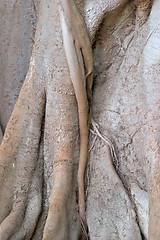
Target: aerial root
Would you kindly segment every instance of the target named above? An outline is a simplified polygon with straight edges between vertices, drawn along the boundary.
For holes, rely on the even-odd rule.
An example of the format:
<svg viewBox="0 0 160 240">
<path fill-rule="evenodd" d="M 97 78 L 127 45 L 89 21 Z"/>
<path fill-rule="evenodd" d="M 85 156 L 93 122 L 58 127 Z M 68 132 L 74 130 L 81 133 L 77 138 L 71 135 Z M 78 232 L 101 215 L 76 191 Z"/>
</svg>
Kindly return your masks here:
<svg viewBox="0 0 160 240">
<path fill-rule="evenodd" d="M 83 219 L 82 218 L 80 219 L 83 232 L 83 233 L 86 238 L 86 240 L 89 240 L 89 236 L 87 232 L 87 225 Z"/>
<path fill-rule="evenodd" d="M 91 128 L 90 131 L 94 136 L 95 134 L 95 136 L 92 143 L 91 147 L 90 147 L 88 152 L 90 153 L 94 147 L 95 145 L 95 143 L 97 139 L 98 136 Z"/>
<path fill-rule="evenodd" d="M 116 164 L 116 168 L 118 168 L 118 160 L 115 150 L 114 146 L 111 140 L 107 137 L 102 135 L 99 131 L 99 126 L 92 117 L 91 119 L 91 123 L 93 127 L 94 130 L 90 129 L 90 131 L 94 136 L 95 134 L 95 139 L 93 141 L 91 148 L 90 147 L 89 152 L 93 149 L 97 136 L 100 138 L 109 146 L 112 158 L 114 159 Z"/>
</svg>

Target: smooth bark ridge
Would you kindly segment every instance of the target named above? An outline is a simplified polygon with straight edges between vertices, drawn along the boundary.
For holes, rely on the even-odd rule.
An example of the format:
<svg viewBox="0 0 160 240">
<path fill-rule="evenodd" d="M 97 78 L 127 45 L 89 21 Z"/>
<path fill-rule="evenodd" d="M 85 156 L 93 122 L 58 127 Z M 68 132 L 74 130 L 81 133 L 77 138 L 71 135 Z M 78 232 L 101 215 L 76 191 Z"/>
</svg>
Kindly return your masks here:
<svg viewBox="0 0 160 240">
<path fill-rule="evenodd" d="M 20 94 L 9 122 L 0 148 L 0 163 L 1 167 L 0 182 L 0 190 L 2 194 L 0 200 L 1 207 L 0 214 L 0 219 L 1 223 L 0 228 L 0 239 L 10 239 L 21 229 L 25 214 L 28 202 L 28 197 L 31 187 L 32 178 L 37 179 L 34 176 L 36 169 L 37 162 L 39 154 L 39 147 L 42 121 L 44 113 L 44 109 L 45 97 L 43 84 L 39 81 L 37 82 L 34 59 L 31 60 L 30 68 Z M 40 210 L 41 203 L 37 202 L 34 212 L 38 209 L 38 213 L 33 217 L 34 221 L 37 221 Z M 31 232 L 33 233 L 35 223 L 31 227 Z M 33 184 L 37 185 L 36 181 L 40 182 L 38 178 Z M 33 100 L 35 104 L 33 105 Z M 41 191 L 37 189 L 38 192 Z M 30 229 L 28 229 L 29 233 Z"/>
<path fill-rule="evenodd" d="M 141 189 L 137 184 L 133 183 L 132 185 L 131 183 L 131 193 L 132 197 L 134 200 L 137 212 L 137 215 L 140 227 L 143 235 L 144 235 L 145 239 L 148 239 L 148 229 L 149 223 L 148 225 L 149 219 L 149 199 L 148 192 L 144 190 Z"/>
</svg>

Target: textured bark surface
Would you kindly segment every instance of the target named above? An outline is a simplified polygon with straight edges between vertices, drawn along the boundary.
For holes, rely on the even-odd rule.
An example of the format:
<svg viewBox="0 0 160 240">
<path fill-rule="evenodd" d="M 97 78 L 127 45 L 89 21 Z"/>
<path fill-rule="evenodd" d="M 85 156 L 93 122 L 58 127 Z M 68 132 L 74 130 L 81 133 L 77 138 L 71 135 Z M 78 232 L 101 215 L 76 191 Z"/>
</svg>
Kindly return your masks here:
<svg viewBox="0 0 160 240">
<path fill-rule="evenodd" d="M 68 65 L 65 55 L 60 20 L 58 12 L 58 1 L 49 0 L 43 1 L 9 1 L 5 0 L 0 2 L 1 22 L 0 49 L 1 54 L 0 61 L 0 122 L 3 134 L 0 130 L 0 142 L 5 129 L 5 134 L 0 149 L 0 240 L 19 239 L 48 240 L 57 239 L 82 239 L 82 231 L 78 209 L 78 192 L 77 179 L 79 155 L 79 124 L 77 103 Z M 94 78 L 93 95 L 90 108 L 90 115 L 89 160 L 86 177 L 86 207 L 87 221 L 90 239 L 121 240 L 141 239 L 158 240 L 160 236 L 159 223 L 160 215 L 159 188 L 159 110 L 160 22 L 159 14 L 160 0 L 154 0 L 153 4 L 149 1 L 109 1 L 75 0 L 76 4 L 86 23 L 93 44 L 94 64 Z M 25 78 L 25 82 L 19 95 L 20 89 Z M 6 128 L 12 109 L 13 113 Z M 19 101 L 15 104 L 17 97 Z"/>
<path fill-rule="evenodd" d="M 32 46 L 34 41 L 34 37 L 36 28 L 36 11 L 35 4 L 33 0 L 24 1 L 22 0 L 17 1 L 15 0 L 9 1 L 5 0 L 0 2 L 0 16 L 1 14 L 0 23 L 0 72 L 0 94 L 1 98 L 0 111 L 0 119 L 3 132 L 6 127 L 10 116 L 14 106 L 17 99 L 25 77 L 28 70 L 31 53 Z"/>
</svg>

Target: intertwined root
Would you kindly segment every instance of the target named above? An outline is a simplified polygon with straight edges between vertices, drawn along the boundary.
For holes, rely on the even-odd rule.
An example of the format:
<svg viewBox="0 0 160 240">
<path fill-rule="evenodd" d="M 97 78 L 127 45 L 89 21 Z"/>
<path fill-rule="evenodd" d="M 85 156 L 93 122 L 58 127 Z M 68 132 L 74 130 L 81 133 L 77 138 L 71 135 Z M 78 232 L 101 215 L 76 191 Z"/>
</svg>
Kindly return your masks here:
<svg viewBox="0 0 160 240">
<path fill-rule="evenodd" d="M 80 132 L 80 153 L 78 175 L 78 179 L 79 201 L 79 210 L 82 223 L 83 226 L 86 226 L 85 205 L 84 182 L 84 178 L 87 161 L 88 155 L 88 101 L 91 97 L 91 92 L 93 77 L 93 61 L 91 44 L 88 35 L 87 31 L 82 18 L 78 12 L 73 0 L 69 0 L 67 1 L 62 1 L 59 12 L 60 12 L 61 25 L 62 29 L 64 47 L 71 78 L 73 85 L 77 101 L 78 107 L 79 118 Z"/>
<path fill-rule="evenodd" d="M 37 162 L 38 157 L 41 131 L 41 126 L 43 118 L 45 106 L 45 87 L 39 83 L 38 71 L 34 65 L 36 60 L 31 58 L 30 68 L 26 79 L 23 86 L 17 103 L 13 112 L 5 134 L 3 142 L 1 146 L 0 157 L 1 172 L 0 177 L 0 191 L 4 193 L 0 200 L 1 206 L 0 215 L 1 219 L 0 240 L 8 239 L 20 231 L 21 225 L 25 217 L 26 210 L 31 181 L 33 177 Z M 81 17 L 71 3 L 73 13 L 69 17 L 74 18 L 71 20 L 77 20 L 82 26 L 82 35 L 77 36 L 79 29 L 74 30 L 75 37 L 67 32 L 63 42 L 69 41 L 67 53 L 71 50 L 70 54 L 68 55 L 70 59 L 67 58 L 71 77 L 75 91 L 78 104 L 78 108 L 80 124 L 80 134 L 81 138 L 79 171 L 78 175 L 79 193 L 79 210 L 83 223 L 85 220 L 84 181 L 84 174 L 87 161 L 88 145 L 88 107 L 87 92 L 89 97 L 91 97 L 92 75 L 92 52 L 88 36 Z M 68 239 L 68 213 L 71 207 L 69 202 L 70 198 L 75 203 L 75 190 L 73 190 L 73 168 L 66 165 L 60 164 L 62 160 L 67 159 L 67 152 L 64 151 L 63 159 L 59 159 L 59 168 L 54 177 L 52 193 L 50 199 L 50 204 L 48 216 L 44 231 L 43 239 L 52 239 L 53 235 Z M 72 161 L 73 157 L 72 155 L 73 147 L 70 147 L 71 157 L 68 161 Z M 67 145 L 67 140 L 64 145 L 64 149 Z M 75 235 L 77 234 L 77 230 L 75 230 Z M 68 124 L 68 121 L 63 125 Z M 73 64 L 72 69 L 70 68 Z"/>
</svg>

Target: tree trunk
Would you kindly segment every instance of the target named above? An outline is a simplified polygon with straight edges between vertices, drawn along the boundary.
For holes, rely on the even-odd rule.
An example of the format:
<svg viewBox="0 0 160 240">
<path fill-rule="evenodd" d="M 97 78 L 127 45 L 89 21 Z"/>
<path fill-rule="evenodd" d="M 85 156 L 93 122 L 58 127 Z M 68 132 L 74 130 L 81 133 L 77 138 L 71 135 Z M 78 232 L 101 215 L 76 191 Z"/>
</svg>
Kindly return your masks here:
<svg viewBox="0 0 160 240">
<path fill-rule="evenodd" d="M 12 111 L 19 94 L 21 88 L 26 75 L 28 70 L 31 53 L 32 46 L 34 41 L 34 37 L 36 28 L 36 11 L 35 4 L 33 0 L 25 1 L 15 1 L 17 0 L 9 1 L 5 0 L 0 2 L 0 9 L 1 13 L 0 24 L 0 44 L 1 42 L 0 49 L 0 94 L 1 98 L 0 113 L 0 117 L 1 125 L 4 132 Z"/>
<path fill-rule="evenodd" d="M 143 239 L 156 240 L 160 239 L 159 222 L 160 214 L 159 193 L 159 73 L 159 64 L 160 60 L 159 49 L 159 10 L 160 1 L 136 1 L 118 0 L 114 1 L 52 0 L 41 1 L 37 0 L 19 1 L 10 1 L 6 0 L 0 3 L 1 22 L 0 50 L 1 54 L 0 75 L 0 142 L 4 133 L 0 149 L 0 240 L 13 240 L 31 239 L 35 240 L 72 239 L 138 240 Z M 91 97 L 92 76 L 92 51 L 94 58 L 94 80 Z M 84 184 L 84 176 L 87 158 L 88 162 Z"/>
</svg>

